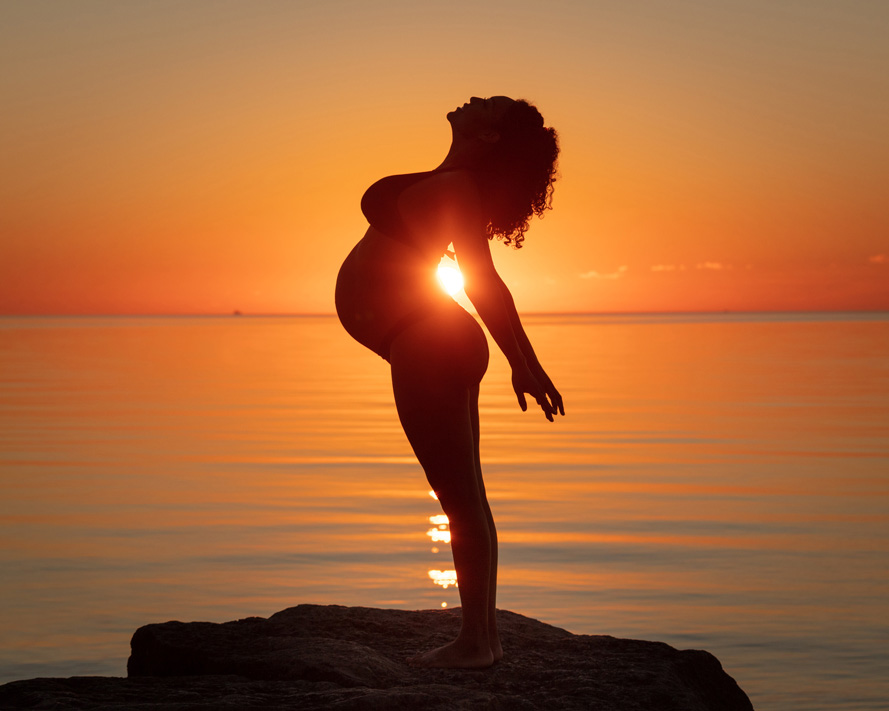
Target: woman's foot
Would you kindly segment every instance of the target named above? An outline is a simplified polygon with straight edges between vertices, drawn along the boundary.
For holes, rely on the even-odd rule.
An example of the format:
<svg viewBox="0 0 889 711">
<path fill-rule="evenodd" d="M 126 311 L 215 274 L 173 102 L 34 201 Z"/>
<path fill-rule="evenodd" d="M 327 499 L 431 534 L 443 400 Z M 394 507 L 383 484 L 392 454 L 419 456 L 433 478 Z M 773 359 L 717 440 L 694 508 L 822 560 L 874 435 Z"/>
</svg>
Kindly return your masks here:
<svg viewBox="0 0 889 711">
<path fill-rule="evenodd" d="M 451 643 L 416 656 L 407 661 L 411 666 L 427 668 L 443 668 L 474 669 L 487 668 L 495 662 L 495 655 L 489 646 L 472 645 L 462 642 L 458 639 Z M 499 656 L 502 657 L 502 649 Z"/>
</svg>

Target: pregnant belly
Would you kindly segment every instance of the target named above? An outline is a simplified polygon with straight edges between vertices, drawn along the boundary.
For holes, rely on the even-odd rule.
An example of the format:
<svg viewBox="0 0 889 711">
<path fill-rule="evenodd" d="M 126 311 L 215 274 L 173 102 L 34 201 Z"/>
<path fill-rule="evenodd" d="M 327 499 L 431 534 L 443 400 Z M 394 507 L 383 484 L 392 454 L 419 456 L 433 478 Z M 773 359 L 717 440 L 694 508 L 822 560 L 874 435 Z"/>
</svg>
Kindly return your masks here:
<svg viewBox="0 0 889 711">
<path fill-rule="evenodd" d="M 361 344 L 386 357 L 380 349 L 390 331 L 410 313 L 443 305 L 445 299 L 454 303 L 439 287 L 433 269 L 414 260 L 407 262 L 395 259 L 378 259 L 359 243 L 346 259 L 338 274 L 335 297 L 337 314 L 346 331 Z"/>
</svg>

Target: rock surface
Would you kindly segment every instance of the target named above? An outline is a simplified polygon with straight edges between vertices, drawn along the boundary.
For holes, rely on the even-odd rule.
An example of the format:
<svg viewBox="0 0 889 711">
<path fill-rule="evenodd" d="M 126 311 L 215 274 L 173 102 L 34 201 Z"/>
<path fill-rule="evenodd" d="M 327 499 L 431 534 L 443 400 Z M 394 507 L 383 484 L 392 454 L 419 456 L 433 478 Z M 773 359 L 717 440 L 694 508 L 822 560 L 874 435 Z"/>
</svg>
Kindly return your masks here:
<svg viewBox="0 0 889 711">
<path fill-rule="evenodd" d="M 301 709 L 440 711 L 450 710 L 531 711 L 535 710 L 658 711 L 753 711 L 748 698 L 711 654 L 699 650 L 677 651 L 666 644 L 575 634 L 508 611 L 497 612 L 506 658 L 489 669 L 478 671 L 415 669 L 405 663 L 411 655 L 451 641 L 460 626 L 460 611 L 409 611 L 333 606 L 299 605 L 266 618 L 251 618 L 222 624 L 169 622 L 142 627 L 133 635 L 127 678 L 80 677 L 12 682 L 0 687 L 0 708 L 107 709 L 155 708 L 181 711 L 203 709 Z"/>
</svg>

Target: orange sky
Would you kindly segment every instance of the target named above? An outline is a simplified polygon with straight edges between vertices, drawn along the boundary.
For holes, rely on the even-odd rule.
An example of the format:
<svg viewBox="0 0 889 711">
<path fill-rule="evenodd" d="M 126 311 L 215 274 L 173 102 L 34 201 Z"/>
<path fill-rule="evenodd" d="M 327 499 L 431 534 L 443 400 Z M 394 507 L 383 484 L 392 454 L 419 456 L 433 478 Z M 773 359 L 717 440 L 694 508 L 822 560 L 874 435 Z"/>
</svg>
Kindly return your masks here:
<svg viewBox="0 0 889 711">
<path fill-rule="evenodd" d="M 496 261 L 523 311 L 612 311 L 826 309 L 889 309 L 889 5 L 879 0 L 602 2 L 485 2 L 417 3 L 412 0 L 300 2 L 4 2 L 0 15 L 0 314 L 332 312 L 334 280 L 339 264 L 366 228 L 358 205 L 363 190 L 381 175 L 433 168 L 443 158 L 450 134 L 444 114 L 473 95 L 507 94 L 532 99 L 561 134 L 563 153 L 553 212 L 535 224 L 518 253 L 495 244 Z"/>
</svg>

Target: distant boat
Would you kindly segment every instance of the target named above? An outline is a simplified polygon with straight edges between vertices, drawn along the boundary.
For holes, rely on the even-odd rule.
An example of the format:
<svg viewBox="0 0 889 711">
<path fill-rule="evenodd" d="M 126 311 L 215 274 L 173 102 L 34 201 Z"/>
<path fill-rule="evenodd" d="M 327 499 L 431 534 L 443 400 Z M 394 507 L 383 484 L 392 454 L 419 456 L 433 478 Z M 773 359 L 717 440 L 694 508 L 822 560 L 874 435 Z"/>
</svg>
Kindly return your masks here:
<svg viewBox="0 0 889 711">
<path fill-rule="evenodd" d="M 235 316 L 241 316 L 242 314 L 241 310 L 235 309 L 232 315 Z"/>
</svg>

